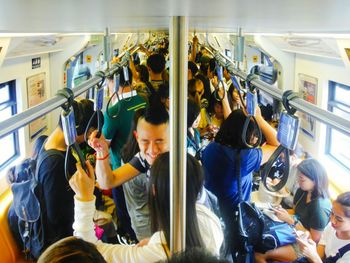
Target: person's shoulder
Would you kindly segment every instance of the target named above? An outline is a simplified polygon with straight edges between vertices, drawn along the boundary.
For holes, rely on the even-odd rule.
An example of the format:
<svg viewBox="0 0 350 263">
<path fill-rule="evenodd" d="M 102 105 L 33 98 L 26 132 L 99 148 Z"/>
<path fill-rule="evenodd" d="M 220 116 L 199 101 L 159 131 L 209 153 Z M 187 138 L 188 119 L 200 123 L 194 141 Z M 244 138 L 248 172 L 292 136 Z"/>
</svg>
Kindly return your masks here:
<svg viewBox="0 0 350 263">
<path fill-rule="evenodd" d="M 149 169 L 150 168 L 146 160 L 142 158 L 140 152 L 139 152 L 134 155 L 134 156 L 129 162 L 129 164 L 142 173 L 146 173 Z"/>
<path fill-rule="evenodd" d="M 64 167 L 65 157 L 65 152 L 54 149 L 50 149 L 48 150 L 44 150 L 40 152 L 36 161 L 36 169 L 39 169 L 39 174 L 44 172 L 49 173 L 53 173 L 55 172 L 57 167 Z"/>
<path fill-rule="evenodd" d="M 332 209 L 332 204 L 330 199 L 327 197 L 319 197 L 313 200 L 314 205 L 320 208 L 321 209 L 325 209 L 330 211 L 331 207 Z"/>
<path fill-rule="evenodd" d="M 199 222 L 206 221 L 206 222 L 210 222 L 213 224 L 219 225 L 220 227 L 220 221 L 218 217 L 216 216 L 214 212 L 213 212 L 208 208 L 205 205 L 196 203 L 196 211 Z"/>
<path fill-rule="evenodd" d="M 205 149 L 205 150 L 209 151 L 213 151 L 218 150 L 223 148 L 223 145 L 220 144 L 214 141 L 213 141 L 207 145 Z"/>
<path fill-rule="evenodd" d="M 212 153 L 219 151 L 220 145 L 214 141 L 210 143 L 205 147 L 205 148 L 202 154 L 202 158 L 206 159 L 208 158 L 212 158 L 216 156 L 216 155 Z"/>
<path fill-rule="evenodd" d="M 49 149 L 47 150 L 45 149 L 39 153 L 37 160 L 37 164 L 39 164 L 39 162 L 42 162 L 43 164 L 59 162 L 63 160 L 64 160 L 66 151 L 62 151 L 55 149 Z"/>
</svg>

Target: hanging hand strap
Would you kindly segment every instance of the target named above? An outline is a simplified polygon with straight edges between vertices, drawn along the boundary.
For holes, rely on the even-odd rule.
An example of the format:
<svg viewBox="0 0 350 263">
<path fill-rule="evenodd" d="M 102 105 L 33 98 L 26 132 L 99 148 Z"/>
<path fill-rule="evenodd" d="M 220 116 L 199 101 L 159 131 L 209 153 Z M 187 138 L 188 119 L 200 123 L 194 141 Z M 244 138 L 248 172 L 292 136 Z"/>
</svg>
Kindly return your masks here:
<svg viewBox="0 0 350 263">
<path fill-rule="evenodd" d="M 71 177 L 68 170 L 69 160 L 69 152 L 73 146 L 73 148 L 77 154 L 82 167 L 86 172 L 87 170 L 86 163 L 80 148 L 76 141 L 77 133 L 73 107 L 74 95 L 73 91 L 65 88 L 66 89 L 59 90 L 57 94 L 63 96 L 67 99 L 67 103 L 62 105 L 62 109 L 61 118 L 65 141 L 67 148 L 65 160 L 65 176 L 68 181 Z"/>
<path fill-rule="evenodd" d="M 243 143 L 249 148 L 254 148 L 258 147 L 261 143 L 262 139 L 262 132 L 259 126 L 255 117 L 255 110 L 257 106 L 257 100 L 255 92 L 255 86 L 251 85 L 251 81 L 258 78 L 258 76 L 253 74 L 249 74 L 246 80 L 246 84 L 249 90 L 247 94 L 247 101 L 246 106 L 247 112 L 248 114 L 243 127 L 242 138 Z M 256 130 L 257 140 L 254 144 L 249 144 L 251 143 L 246 141 L 251 139 L 252 138 L 247 138 L 248 133 L 247 135 L 249 125 L 252 120 L 254 127 L 255 132 Z"/>
<path fill-rule="evenodd" d="M 277 138 L 280 143 L 280 145 L 271 156 L 265 166 L 262 172 L 262 180 L 265 187 L 268 191 L 275 192 L 281 190 L 287 182 L 289 174 L 290 162 L 289 150 L 294 150 L 296 145 L 297 141 L 299 126 L 299 120 L 295 115 L 296 109 L 292 108 L 289 103 L 290 100 L 299 96 L 291 90 L 288 90 L 283 93 L 282 102 L 287 112 L 282 113 L 280 118 L 280 122 L 277 134 Z M 279 180 L 277 183 L 273 182 L 271 178 Z M 282 169 L 277 169 L 281 166 Z M 278 161 L 280 162 L 278 165 Z"/>
<path fill-rule="evenodd" d="M 103 89 L 103 85 L 105 78 L 105 74 L 101 71 L 100 71 L 95 74 L 103 79 L 96 85 L 96 89 L 94 103 L 94 109 L 95 111 L 91 117 L 88 123 L 84 133 L 84 140 L 88 142 L 88 137 L 90 128 L 92 128 L 91 126 L 94 119 L 97 118 L 97 127 L 93 127 L 98 129 L 96 130 L 98 130 L 96 137 L 98 138 L 101 136 L 103 123 L 103 115 L 102 111 L 103 103 L 103 95 L 104 91 Z"/>
</svg>

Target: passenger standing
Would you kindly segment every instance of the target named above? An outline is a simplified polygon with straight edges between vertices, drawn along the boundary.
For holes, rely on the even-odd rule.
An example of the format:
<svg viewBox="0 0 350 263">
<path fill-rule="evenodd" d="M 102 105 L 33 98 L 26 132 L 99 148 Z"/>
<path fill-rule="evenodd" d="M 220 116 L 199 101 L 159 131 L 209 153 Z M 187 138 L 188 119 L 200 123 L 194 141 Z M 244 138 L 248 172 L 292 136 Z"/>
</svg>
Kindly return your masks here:
<svg viewBox="0 0 350 263">
<path fill-rule="evenodd" d="M 97 151 L 96 170 L 97 181 L 102 188 L 107 189 L 118 186 L 140 174 L 141 173 L 149 173 L 149 169 L 158 155 L 169 150 L 169 118 L 168 113 L 163 105 L 160 103 L 151 105 L 142 111 L 142 113 L 138 120 L 134 134 L 140 150 L 129 162 L 114 170 L 112 170 L 109 162 L 109 148 L 107 142 L 102 135 L 100 138 L 96 138 L 96 132 L 93 132 L 88 143 Z"/>
<path fill-rule="evenodd" d="M 236 155 L 240 153 L 240 169 L 242 185 L 242 198 L 246 201 L 250 200 L 252 188 L 252 172 L 259 170 L 261 163 L 267 161 L 271 153 L 268 152 L 269 145 L 260 148 L 249 148 L 243 143 L 242 138 L 243 127 L 246 117 L 242 110 L 237 110 L 232 112 L 229 116 L 222 124 L 219 131 L 215 137 L 215 141 L 209 144 L 204 151 L 202 157 L 202 161 L 205 173 L 205 187 L 217 196 L 222 216 L 227 228 L 227 237 L 228 245 L 232 248 L 235 235 L 233 227 L 233 218 L 239 202 L 238 187 L 236 175 Z M 262 118 L 259 107 L 257 108 L 256 117 L 257 122 L 267 140 L 268 144 L 272 146 L 277 146 L 278 142 L 276 136 L 276 131 Z M 250 123 L 247 132 L 247 137 L 252 142 L 256 140 L 252 123 Z"/>
<path fill-rule="evenodd" d="M 93 186 L 95 182 L 92 166 L 87 162 L 90 171 L 87 175 L 78 163 L 78 172 L 70 179 L 70 184 L 76 193 L 75 198 L 75 221 L 73 226 L 75 235 L 95 244 L 100 253 L 103 255 L 107 262 L 157 262 L 170 257 L 169 251 L 170 237 L 170 174 L 169 153 L 164 153 L 159 155 L 157 159 L 152 166 L 149 186 L 151 190 L 149 194 L 152 228 L 152 236 L 135 247 L 105 244 L 97 240 L 94 231 L 92 221 L 95 210 L 93 190 Z M 196 159 L 187 154 L 187 176 L 186 191 L 187 195 L 186 216 L 186 248 L 189 249 L 196 247 L 205 248 L 211 253 L 218 256 L 223 239 L 223 235 L 219 219 L 208 209 L 202 205 L 196 204 L 197 197 L 203 186 L 203 174 L 201 166 Z"/>
<path fill-rule="evenodd" d="M 107 141 L 110 145 L 111 164 L 113 170 L 121 166 L 121 150 L 126 142 L 130 132 L 131 124 L 135 111 L 146 106 L 146 102 L 142 97 L 138 95 L 136 91 L 131 89 L 131 85 L 133 78 L 130 68 L 127 67 L 129 80 L 125 79 L 124 74 L 120 74 L 119 100 L 104 113 L 104 123 L 102 132 Z M 125 204 L 125 200 L 122 186 L 119 186 L 112 189 L 113 198 L 116 206 L 116 210 L 118 221 L 118 234 L 125 236 L 130 241 L 136 240 L 135 233 L 131 227 L 130 218 Z"/>
<path fill-rule="evenodd" d="M 71 189 L 68 182 L 65 177 L 65 156 L 67 149 L 62 128 L 62 124 L 60 119 L 59 125 L 49 136 L 42 150 L 39 154 L 38 158 L 42 155 L 44 151 L 55 150 L 61 152 L 61 154 L 53 155 L 43 161 L 38 171 L 39 197 L 45 234 L 45 243 L 47 247 L 58 240 L 73 234 L 72 224 L 74 220 L 74 202 L 73 197 L 74 193 Z M 93 113 L 93 102 L 89 100 L 82 100 L 78 102 L 74 101 L 73 106 L 77 130 L 76 142 L 80 143 L 84 142 L 84 132 Z M 69 158 L 68 168 L 70 175 L 76 171 L 75 165 L 76 161 L 70 153 Z M 94 121 L 91 127 L 97 127 L 97 123 Z"/>
<path fill-rule="evenodd" d="M 152 233 L 151 230 L 150 215 L 148 198 L 149 192 L 149 177 L 146 173 L 142 173 L 137 176 L 123 184 L 123 187 L 125 199 L 132 226 L 138 240 L 142 240 L 150 237 Z M 127 142 L 124 146 L 121 153 L 123 163 L 127 163 L 132 160 L 135 155 L 140 151 L 135 135 L 137 125 L 139 117 L 143 115 L 144 110 L 142 109 L 135 113 L 130 133 Z"/>
<path fill-rule="evenodd" d="M 166 63 L 165 59 L 163 55 L 158 53 L 153 53 L 155 54 L 150 55 L 147 60 L 147 66 L 149 71 L 150 77 L 150 82 L 155 90 L 156 92 L 158 89 L 160 84 L 162 84 L 164 80 L 163 79 L 162 75 L 165 68 Z"/>
<path fill-rule="evenodd" d="M 188 100 L 187 111 L 187 152 L 199 160 L 201 159 L 201 145 L 200 134 L 198 130 L 197 129 L 200 119 L 200 109 L 198 105 L 191 100 Z"/>
</svg>

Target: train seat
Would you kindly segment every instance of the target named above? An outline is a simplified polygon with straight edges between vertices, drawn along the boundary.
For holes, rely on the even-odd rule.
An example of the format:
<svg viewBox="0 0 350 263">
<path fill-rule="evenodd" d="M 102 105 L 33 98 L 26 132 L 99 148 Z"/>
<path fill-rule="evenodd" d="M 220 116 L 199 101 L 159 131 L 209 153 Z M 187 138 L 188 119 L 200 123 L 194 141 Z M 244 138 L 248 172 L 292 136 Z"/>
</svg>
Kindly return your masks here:
<svg viewBox="0 0 350 263">
<path fill-rule="evenodd" d="M 23 262 L 32 262 L 30 261 L 26 261 L 23 256 L 14 239 L 10 230 L 7 217 L 8 211 L 13 199 L 12 193 L 10 189 L 7 189 L 4 193 L 0 195 L 0 249 L 1 253 L 0 260 L 2 262 L 11 263 L 18 262 L 22 263 Z"/>
</svg>

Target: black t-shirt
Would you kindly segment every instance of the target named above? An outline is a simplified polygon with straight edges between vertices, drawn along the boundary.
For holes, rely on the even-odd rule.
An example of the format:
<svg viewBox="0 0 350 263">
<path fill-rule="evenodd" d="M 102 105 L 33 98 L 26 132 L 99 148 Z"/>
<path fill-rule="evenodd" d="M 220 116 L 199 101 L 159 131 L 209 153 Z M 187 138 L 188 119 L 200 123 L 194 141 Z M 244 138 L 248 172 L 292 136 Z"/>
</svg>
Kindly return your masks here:
<svg viewBox="0 0 350 263">
<path fill-rule="evenodd" d="M 68 182 L 65 177 L 65 157 L 65 152 L 61 152 L 56 155 L 51 156 L 43 160 L 38 172 L 39 188 L 41 192 L 40 202 L 45 230 L 45 239 L 48 245 L 49 245 L 65 237 L 73 235 L 72 225 L 74 221 L 74 192 L 70 187 Z M 72 176 L 75 171 L 75 158 L 70 154 L 69 171 Z"/>
<path fill-rule="evenodd" d="M 323 231 L 329 221 L 330 213 L 332 207 L 331 202 L 329 198 L 318 197 L 312 200 L 308 203 L 306 203 L 307 192 L 303 191 L 299 188 L 296 193 L 294 198 L 295 212 L 296 215 L 299 216 L 300 221 L 304 227 L 308 230 L 313 229 L 319 231 Z"/>
<path fill-rule="evenodd" d="M 129 162 L 130 166 L 131 165 L 141 173 L 146 173 L 147 177 L 151 176 L 150 175 L 150 166 L 146 160 L 142 158 L 140 152 L 138 152 Z"/>
</svg>

